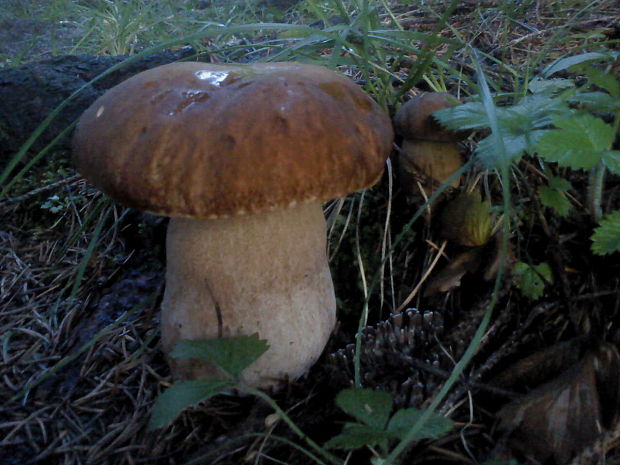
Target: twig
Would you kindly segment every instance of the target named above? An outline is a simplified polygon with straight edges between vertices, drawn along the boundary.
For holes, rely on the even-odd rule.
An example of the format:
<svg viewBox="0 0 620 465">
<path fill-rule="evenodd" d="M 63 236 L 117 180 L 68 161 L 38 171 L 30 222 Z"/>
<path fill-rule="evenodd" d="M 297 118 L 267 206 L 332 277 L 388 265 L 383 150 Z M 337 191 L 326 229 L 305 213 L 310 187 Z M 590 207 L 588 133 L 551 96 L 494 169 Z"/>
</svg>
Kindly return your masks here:
<svg viewBox="0 0 620 465">
<path fill-rule="evenodd" d="M 83 178 L 80 174 L 75 174 L 60 180 L 32 190 L 22 195 L 15 197 L 7 198 L 0 202 L 0 207 L 4 207 L 6 206 L 24 201 L 34 197 L 44 192 L 55 189 L 58 187 L 68 184 L 70 184 Z"/>
</svg>

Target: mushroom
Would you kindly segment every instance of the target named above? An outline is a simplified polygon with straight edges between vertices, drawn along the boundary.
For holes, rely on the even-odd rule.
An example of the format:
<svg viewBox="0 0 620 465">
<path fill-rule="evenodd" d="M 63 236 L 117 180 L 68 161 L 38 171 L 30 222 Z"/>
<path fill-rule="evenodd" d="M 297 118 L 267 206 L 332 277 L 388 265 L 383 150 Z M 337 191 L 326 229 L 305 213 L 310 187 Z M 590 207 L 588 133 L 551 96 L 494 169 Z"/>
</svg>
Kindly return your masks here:
<svg viewBox="0 0 620 465">
<path fill-rule="evenodd" d="M 179 341 L 256 334 L 269 342 L 269 350 L 242 373 L 242 381 L 261 388 L 275 386 L 280 379 L 301 377 L 319 357 L 335 325 L 336 302 L 326 255 L 326 227 L 321 202 L 373 185 L 381 177 L 394 135 L 387 114 L 351 80 L 323 67 L 291 63 L 272 63 L 245 65 L 217 65 L 186 61 L 159 67 L 138 74 L 106 92 L 81 116 L 73 139 L 73 159 L 79 171 L 104 192 L 126 206 L 168 216 L 166 289 L 162 305 L 162 345 L 167 355 Z M 175 378 L 213 377 L 216 368 L 204 362 L 168 359 Z"/>
<path fill-rule="evenodd" d="M 455 132 L 442 128 L 432 115 L 436 111 L 458 105 L 460 101 L 446 93 L 425 93 L 411 99 L 400 107 L 394 117 L 394 125 L 397 133 L 403 137 L 399 158 L 399 176 L 401 180 L 401 184 L 409 194 L 416 194 L 418 178 L 422 178 L 423 183 L 432 191 L 434 185 L 445 183 L 462 165 L 457 141 L 465 137 L 465 133 Z M 457 187 L 460 180 L 457 178 L 451 182 L 451 187 Z"/>
</svg>

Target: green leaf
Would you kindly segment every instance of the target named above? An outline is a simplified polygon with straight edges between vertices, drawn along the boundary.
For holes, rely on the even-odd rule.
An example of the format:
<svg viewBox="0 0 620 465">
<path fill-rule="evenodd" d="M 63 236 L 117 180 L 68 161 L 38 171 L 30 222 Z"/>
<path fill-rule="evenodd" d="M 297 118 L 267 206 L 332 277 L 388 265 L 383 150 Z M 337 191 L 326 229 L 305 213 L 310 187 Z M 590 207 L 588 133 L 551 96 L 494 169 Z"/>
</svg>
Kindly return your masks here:
<svg viewBox="0 0 620 465">
<path fill-rule="evenodd" d="M 499 130 L 506 149 L 505 155 L 500 155 L 494 136 L 489 136 L 480 141 L 476 152 L 481 163 L 488 168 L 496 168 L 506 161 L 511 162 L 517 161 L 525 152 L 533 153 L 542 135 L 546 133 L 554 115 L 570 114 L 572 112 L 561 98 L 553 98 L 547 94 L 536 94 L 524 97 L 515 105 L 503 107 L 496 107 L 497 126 Z M 479 102 L 472 102 L 435 112 L 434 116 L 447 128 L 453 130 L 478 129 L 491 127 L 483 104 Z"/>
<path fill-rule="evenodd" d="M 580 92 L 567 98 L 568 103 L 580 105 L 583 109 L 594 112 L 613 113 L 620 111 L 620 99 L 604 92 L 594 91 L 596 92 Z"/>
<path fill-rule="evenodd" d="M 594 254 L 601 255 L 610 254 L 616 252 L 620 252 L 620 210 L 617 210 L 607 215 L 599 222 L 599 226 L 595 228 L 594 233 L 591 238 L 593 242 L 592 245 L 592 250 Z"/>
<path fill-rule="evenodd" d="M 551 177 L 549 180 L 549 185 L 541 187 L 538 192 L 539 199 L 544 206 L 551 208 L 557 212 L 561 216 L 565 216 L 570 212 L 571 205 L 565 194 L 566 191 L 571 188 L 571 184 L 566 179 L 557 177 Z"/>
<path fill-rule="evenodd" d="M 345 449 L 349 450 L 361 448 L 367 446 L 373 447 L 378 446 L 385 448 L 389 439 L 394 437 L 382 428 L 376 428 L 368 425 L 357 423 L 346 423 L 342 433 L 334 437 L 323 446 L 330 449 Z"/>
<path fill-rule="evenodd" d="M 382 430 L 385 428 L 391 412 L 393 400 L 391 395 L 384 391 L 369 389 L 346 389 L 339 392 L 336 398 L 336 404 L 344 411 L 359 421 L 375 428 Z"/>
<path fill-rule="evenodd" d="M 533 152 L 540 138 L 548 131 L 544 130 L 533 130 L 525 134 L 512 134 L 504 130 L 502 136 L 506 150 L 508 161 L 513 162 L 518 161 L 523 154 L 529 152 Z M 493 137 L 489 136 L 480 141 L 476 150 L 476 154 L 484 167 L 492 169 L 498 167 L 498 152 Z"/>
<path fill-rule="evenodd" d="M 595 61 L 615 59 L 618 55 L 613 52 L 608 53 L 596 52 L 589 52 L 556 60 L 543 71 L 542 76 L 546 78 L 557 72 L 570 68 L 570 67 L 588 62 Z"/>
<path fill-rule="evenodd" d="M 561 177 L 551 176 L 548 180 L 548 184 L 551 188 L 563 191 L 566 191 L 572 188 L 572 186 L 570 182 L 566 179 Z"/>
<path fill-rule="evenodd" d="M 170 355 L 175 358 L 182 359 L 194 359 L 208 362 L 217 366 L 234 378 L 238 377 L 241 372 L 259 358 L 269 347 L 266 341 L 259 339 L 257 333 L 249 336 L 237 336 L 224 338 L 193 340 L 180 341 L 175 347 Z"/>
<path fill-rule="evenodd" d="M 407 434 L 416 423 L 424 412 L 423 410 L 412 408 L 398 410 L 393 416 L 388 424 L 387 431 L 391 433 L 403 441 Z M 414 440 L 419 440 L 427 438 L 438 438 L 447 433 L 453 426 L 453 422 L 449 419 L 443 416 L 434 413 L 425 424 L 423 429 L 419 431 Z"/>
<path fill-rule="evenodd" d="M 201 401 L 203 401 L 219 393 L 223 390 L 233 386 L 231 382 L 220 380 L 196 380 L 192 381 L 182 381 L 176 383 L 160 395 L 155 402 L 149 424 L 149 429 L 154 429 L 163 427 L 169 425 L 184 409 Z"/>
<path fill-rule="evenodd" d="M 556 78 L 552 79 L 534 78 L 528 84 L 528 88 L 530 92 L 535 93 L 550 93 L 548 94 L 556 93 L 565 89 L 569 88 L 573 88 L 575 85 L 572 79 Z"/>
<path fill-rule="evenodd" d="M 611 172 L 615 174 L 620 175 L 620 150 L 612 150 L 603 152 L 602 157 L 603 161 L 607 167 Z"/>
<path fill-rule="evenodd" d="M 432 114 L 442 125 L 448 129 L 456 131 L 462 130 L 483 129 L 489 126 L 488 118 L 482 102 L 470 102 L 464 104 L 436 111 Z"/>
<path fill-rule="evenodd" d="M 549 162 L 556 162 L 561 166 L 565 166 L 574 169 L 591 169 L 598 163 L 602 156 L 602 152 L 609 150 L 615 136 L 613 128 L 600 119 L 588 114 L 581 114 L 573 117 L 554 117 L 553 122 L 559 129 L 551 130 L 542 136 L 538 143 L 537 150 L 540 156 Z"/>
<path fill-rule="evenodd" d="M 533 266 L 523 262 L 517 262 L 513 268 L 513 274 L 515 278 L 517 286 L 524 295 L 532 300 L 537 300 L 542 296 L 546 283 L 553 283 L 553 278 L 551 270 L 549 266 L 546 262 Z"/>
<path fill-rule="evenodd" d="M 613 75 L 609 73 L 596 68 L 591 67 L 586 67 L 585 72 L 592 83 L 608 92 L 611 95 L 615 97 L 620 97 L 620 84 Z"/>
</svg>

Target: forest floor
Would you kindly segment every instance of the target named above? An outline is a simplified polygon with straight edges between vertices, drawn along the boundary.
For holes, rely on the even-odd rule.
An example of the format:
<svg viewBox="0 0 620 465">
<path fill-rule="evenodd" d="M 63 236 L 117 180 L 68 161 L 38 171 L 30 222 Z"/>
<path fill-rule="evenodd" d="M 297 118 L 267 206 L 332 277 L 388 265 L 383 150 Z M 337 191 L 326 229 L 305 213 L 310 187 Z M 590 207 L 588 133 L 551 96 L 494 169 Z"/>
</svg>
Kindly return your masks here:
<svg viewBox="0 0 620 465">
<path fill-rule="evenodd" d="M 455 424 L 441 437 L 408 443 L 397 464 L 481 463 L 494 464 L 620 464 L 620 261 L 617 253 L 593 254 L 591 237 L 598 222 L 590 198 L 592 173 L 543 161 L 531 153 L 511 161 L 508 178 L 487 164 L 471 163 L 456 188 L 451 186 L 427 209 L 417 184 L 405 185 L 396 149 L 381 181 L 371 189 L 324 205 L 329 224 L 328 253 L 338 301 L 338 325 L 322 357 L 306 377 L 285 383 L 271 397 L 306 436 L 295 433 L 264 401 L 252 396 L 219 395 L 184 411 L 170 426 L 154 430 L 147 428 L 155 399 L 174 383 L 160 345 L 160 305 L 164 289 L 166 219 L 118 206 L 75 173 L 68 150 L 52 150 L 17 178 L 15 173 L 37 154 L 29 150 L 3 182 L 12 184 L 0 200 L 0 464 L 238 464 L 381 463 L 398 441 L 345 451 L 336 449 L 323 456 L 307 444 L 306 435 L 320 446 L 338 434 L 351 418 L 334 403 L 339 392 L 354 385 L 354 347 L 361 315 L 368 309 L 361 351 L 361 376 L 365 387 L 389 392 L 396 409 L 429 407 L 486 318 L 491 320 L 471 361 L 436 408 Z M 261 22 L 303 24 L 329 33 L 322 42 L 277 31 L 231 32 L 187 41 L 199 51 L 198 60 L 217 62 L 251 61 L 282 53 L 285 59 L 322 59 L 356 80 L 393 115 L 402 103 L 420 92 L 444 90 L 469 103 L 483 93 L 476 67 L 480 64 L 498 106 L 516 102 L 555 60 L 592 53 L 610 53 L 615 59 L 593 63 L 601 74 L 619 80 L 620 8 L 614 1 L 458 2 L 449 16 L 442 18 L 447 2 L 370 2 L 372 13 L 362 9 L 365 2 L 235 2 L 178 2 L 131 2 L 55 2 L 56 10 L 45 9 L 44 2 L 32 2 L 32 12 L 10 0 L 0 16 L 0 70 L 63 54 L 135 54 L 159 43 L 210 27 L 209 21 L 226 26 Z M 483 192 L 496 227 L 478 247 L 462 246 L 446 236 L 441 213 L 448 203 L 465 191 Z M 394 30 L 412 48 L 400 50 L 386 39 L 384 51 L 373 41 L 369 68 L 360 67 L 354 50 L 344 47 L 332 63 L 333 34 L 354 34 L 364 12 L 373 31 Z M 604 215 L 620 209 L 620 176 L 609 172 L 603 178 L 599 208 Z M 438 60 L 429 62 L 419 78 L 400 93 L 432 37 L 442 38 L 433 47 Z M 476 129 L 459 145 L 463 159 L 473 159 L 488 129 Z M 565 67 L 552 78 L 584 87 L 593 74 Z M 620 106 L 599 118 L 611 127 L 620 117 Z M 546 202 L 538 193 L 549 187 L 564 203 Z M 550 187 L 550 178 L 569 182 L 569 188 Z M 615 88 L 598 80 L 598 89 Z M 495 281 L 499 261 L 503 271 Z"/>
</svg>

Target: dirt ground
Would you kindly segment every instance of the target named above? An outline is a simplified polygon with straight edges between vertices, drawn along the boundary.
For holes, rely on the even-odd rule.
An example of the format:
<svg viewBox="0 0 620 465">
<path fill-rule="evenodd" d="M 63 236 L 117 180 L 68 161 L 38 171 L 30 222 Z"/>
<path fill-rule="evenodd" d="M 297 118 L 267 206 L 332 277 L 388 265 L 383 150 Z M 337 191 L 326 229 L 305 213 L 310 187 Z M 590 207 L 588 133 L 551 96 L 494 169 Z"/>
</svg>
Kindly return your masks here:
<svg viewBox="0 0 620 465">
<path fill-rule="evenodd" d="M 219 395 L 182 413 L 171 426 L 150 432 L 147 427 L 154 401 L 173 381 L 160 347 L 159 308 L 164 290 L 166 218 L 123 208 L 112 202 L 74 172 L 68 151 L 53 151 L 30 169 L 0 203 L 0 465 L 45 464 L 295 464 L 318 463 L 292 444 L 306 445 L 265 403 L 251 396 Z M 587 174 L 570 173 L 574 209 L 570 216 L 549 215 L 531 199 L 543 180 L 535 159 L 522 161 L 512 194 L 515 208 L 524 212 L 509 239 L 511 260 L 548 261 L 555 279 L 539 300 L 531 301 L 518 290 L 508 272 L 496 293 L 484 274 L 496 256 L 497 242 L 493 239 L 479 252 L 477 264 L 463 277 L 459 287 L 429 297 L 419 292 L 398 316 L 390 316 L 425 276 L 441 242 L 435 223 L 425 216 L 390 253 L 391 258 L 369 303 L 369 325 L 363 337 L 362 370 L 364 385 L 392 393 L 397 408 L 428 406 L 469 344 L 491 300 L 496 303 L 491 322 L 475 358 L 437 410 L 455 421 L 455 429 L 440 439 L 415 442 L 403 455 L 402 464 L 486 463 L 490 464 L 620 464 L 620 262 L 617 255 L 595 256 L 590 249 L 593 221 L 585 206 Z M 401 188 L 398 177 L 390 169 L 374 189 L 343 200 L 341 217 L 330 228 L 330 264 L 338 298 L 338 325 L 322 358 L 305 378 L 285 383 L 272 397 L 308 437 L 321 445 L 338 433 L 349 418 L 333 404 L 337 392 L 353 385 L 353 343 L 365 297 L 359 262 L 365 265 L 370 277 L 380 268 L 388 206 L 390 238 L 398 236 L 418 209 Z M 474 2 L 462 2 L 443 34 L 458 32 L 489 56 L 484 69 L 507 90 L 513 81 L 494 59 L 519 69 L 532 51 L 540 47 L 575 11 L 555 12 L 541 2 L 525 2 L 523 19 L 506 18 L 490 5 L 471 17 Z M 0 55 L 40 58 L 64 52 L 82 31 L 61 25 L 53 28 L 35 19 L 0 23 Z M 620 9 L 614 2 L 595 2 L 596 8 L 571 25 L 571 39 L 549 51 L 549 59 L 585 49 L 584 41 L 606 40 L 617 50 Z M 437 20 L 425 10 L 403 5 L 395 10 L 406 29 L 428 30 Z M 495 206 L 501 204 L 501 185 L 494 173 L 475 168 L 465 182 L 479 181 L 487 186 Z M 606 178 L 603 209 L 620 209 L 620 178 Z M 338 453 L 344 464 L 369 464 L 374 451 L 361 449 L 349 455 Z M 444 255 L 453 258 L 464 250 L 448 244 Z M 479 135 L 474 135 L 461 148 L 469 155 Z M 455 57 L 466 75 L 473 75 L 472 66 Z M 528 420 L 531 431 L 521 431 L 515 418 Z M 583 38 L 595 28 L 601 35 L 599 39 Z M 452 81 L 448 90 L 456 94 L 459 88 Z M 328 214 L 338 205 L 328 203 Z M 415 91 L 428 90 L 423 82 Z"/>
</svg>

